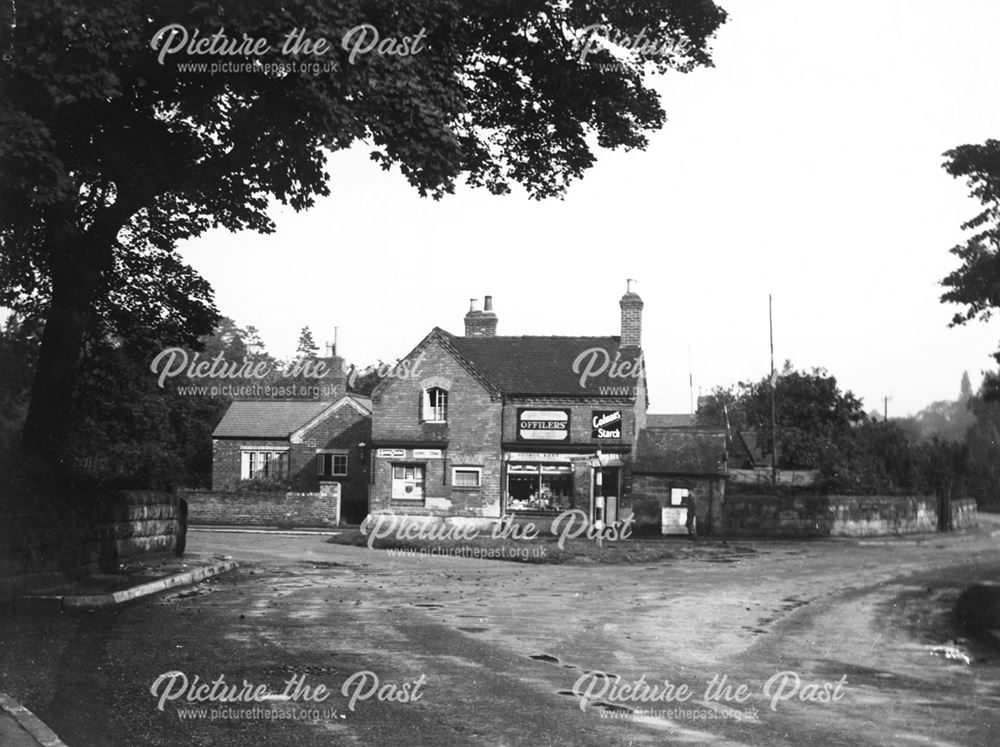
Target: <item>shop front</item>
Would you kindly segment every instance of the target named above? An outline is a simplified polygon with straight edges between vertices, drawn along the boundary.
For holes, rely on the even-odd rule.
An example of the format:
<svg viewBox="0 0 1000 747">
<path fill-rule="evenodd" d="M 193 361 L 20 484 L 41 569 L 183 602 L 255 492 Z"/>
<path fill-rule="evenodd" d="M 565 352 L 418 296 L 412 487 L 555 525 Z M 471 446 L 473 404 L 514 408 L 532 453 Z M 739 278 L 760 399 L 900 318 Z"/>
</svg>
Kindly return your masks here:
<svg viewBox="0 0 1000 747">
<path fill-rule="evenodd" d="M 604 454 L 590 450 L 582 449 L 576 452 L 508 451 L 504 453 L 504 490 L 505 512 L 517 515 L 534 516 L 556 515 L 567 510 L 582 510 L 590 521 L 603 520 L 607 522 L 617 521 L 622 480 L 622 462 L 620 454 Z"/>
</svg>

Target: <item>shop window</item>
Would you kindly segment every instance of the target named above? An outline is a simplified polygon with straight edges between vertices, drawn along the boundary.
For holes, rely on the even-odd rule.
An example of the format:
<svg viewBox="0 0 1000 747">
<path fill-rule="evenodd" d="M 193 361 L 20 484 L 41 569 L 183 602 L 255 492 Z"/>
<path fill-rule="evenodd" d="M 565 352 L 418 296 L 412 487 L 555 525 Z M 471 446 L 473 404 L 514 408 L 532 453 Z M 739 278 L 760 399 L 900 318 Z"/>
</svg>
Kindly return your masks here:
<svg viewBox="0 0 1000 747">
<path fill-rule="evenodd" d="M 422 501 L 424 497 L 425 477 L 425 469 L 423 465 L 394 464 L 392 468 L 392 491 L 391 496 L 393 500 L 407 500 Z"/>
<path fill-rule="evenodd" d="M 512 511 L 559 512 L 572 507 L 574 486 L 572 467 L 568 465 L 534 464 L 509 464 L 507 476 L 507 508 Z"/>
<path fill-rule="evenodd" d="M 425 422 L 447 422 L 448 391 L 439 387 L 434 387 L 423 390 L 422 412 L 421 419 Z"/>
<path fill-rule="evenodd" d="M 317 466 L 317 474 L 321 477 L 346 477 L 348 474 L 348 456 L 347 452 L 321 452 L 316 454 Z"/>
<path fill-rule="evenodd" d="M 679 506 L 686 505 L 689 494 L 689 489 L 685 488 L 671 488 L 671 506 Z"/>
<path fill-rule="evenodd" d="M 241 479 L 282 479 L 288 476 L 288 455 L 287 450 L 241 450 Z"/>
<path fill-rule="evenodd" d="M 452 483 L 454 488 L 477 488 L 481 487 L 481 475 L 482 469 L 478 467 L 454 467 L 452 475 Z"/>
</svg>

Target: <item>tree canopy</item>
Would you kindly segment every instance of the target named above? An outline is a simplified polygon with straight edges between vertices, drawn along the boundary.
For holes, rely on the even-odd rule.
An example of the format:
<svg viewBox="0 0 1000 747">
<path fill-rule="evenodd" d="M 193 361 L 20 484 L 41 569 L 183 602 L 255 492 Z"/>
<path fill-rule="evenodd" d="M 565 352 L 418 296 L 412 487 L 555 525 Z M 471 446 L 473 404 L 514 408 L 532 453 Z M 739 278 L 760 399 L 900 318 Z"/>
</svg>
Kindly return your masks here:
<svg viewBox="0 0 1000 747">
<path fill-rule="evenodd" d="M 405 4 L 367 0 L 287 0 L 279 4 L 230 0 L 185 4 L 160 0 L 25 0 L 16 5 L 16 27 L 10 23 L 13 4 L 1 7 L 0 69 L 0 303 L 21 311 L 31 305 L 45 321 L 23 436 L 35 451 L 58 448 L 65 433 L 87 338 L 97 332 L 151 334 L 165 344 L 186 343 L 210 332 L 218 318 L 207 283 L 177 258 L 175 243 L 215 227 L 273 232 L 268 209 L 273 200 L 304 210 L 329 191 L 328 153 L 362 142 L 382 169 L 398 169 L 419 194 L 438 198 L 452 192 L 460 179 L 500 195 L 519 185 L 533 198 L 559 196 L 594 163 L 596 148 L 644 148 L 648 132 L 664 125 L 665 113 L 645 74 L 711 65 L 709 41 L 726 16 L 711 0 L 564 2 L 557 0 L 492 1 L 426 0 Z M 163 55 L 170 28 L 198 38 L 264 39 L 268 50 L 223 57 L 193 43 Z M 360 56 L 339 41 L 360 27 L 386 40 L 408 40 L 409 55 L 395 54 L 383 43 Z M 322 59 L 283 49 L 282 41 L 298 29 L 308 38 L 332 41 Z M 307 62 L 328 65 L 321 69 L 292 67 Z M 593 43 L 595 33 L 618 43 Z"/>
<path fill-rule="evenodd" d="M 816 490 L 857 494 L 905 493 L 963 495 L 968 490 L 987 500 L 996 501 L 1000 470 L 991 467 L 988 458 L 996 452 L 995 442 L 988 441 L 996 426 L 984 415 L 994 410 L 972 394 L 967 375 L 963 376 L 959 401 L 934 404 L 924 412 L 925 418 L 882 421 L 866 417 L 862 401 L 849 391 L 841 390 L 835 377 L 821 368 L 798 372 L 787 362 L 776 383 L 777 461 L 779 468 L 817 470 L 819 477 Z M 745 429 L 759 435 L 763 455 L 770 455 L 772 436 L 770 416 L 770 378 L 764 378 L 757 382 L 742 382 L 732 387 L 719 387 L 699 402 L 698 421 L 700 426 L 726 427 L 731 434 Z M 947 430 L 940 422 L 947 418 Z"/>
<path fill-rule="evenodd" d="M 946 152 L 944 167 L 948 173 L 957 178 L 964 178 L 972 196 L 982 204 L 982 210 L 961 226 L 964 230 L 972 232 L 966 242 L 955 246 L 950 250 L 962 263 L 941 282 L 948 289 L 941 297 L 942 301 L 965 307 L 954 315 L 951 326 L 960 325 L 976 319 L 987 321 L 1000 305 L 1000 141 L 989 139 L 983 144 L 963 145 Z M 993 356 L 1000 361 L 1000 350 Z"/>
<path fill-rule="evenodd" d="M 816 469 L 823 460 L 825 451 L 840 443 L 850 428 L 865 419 L 861 400 L 849 391 L 841 391 L 834 376 L 819 368 L 808 371 L 798 371 L 787 361 L 777 380 L 775 402 L 775 418 L 778 432 L 777 443 L 778 466 L 791 469 Z M 734 387 L 717 388 L 700 403 L 697 417 L 700 424 L 728 427 L 732 430 L 753 430 L 761 435 L 761 452 L 769 455 L 772 449 L 771 410 L 771 379 L 767 377 L 755 382 L 741 382 Z"/>
</svg>

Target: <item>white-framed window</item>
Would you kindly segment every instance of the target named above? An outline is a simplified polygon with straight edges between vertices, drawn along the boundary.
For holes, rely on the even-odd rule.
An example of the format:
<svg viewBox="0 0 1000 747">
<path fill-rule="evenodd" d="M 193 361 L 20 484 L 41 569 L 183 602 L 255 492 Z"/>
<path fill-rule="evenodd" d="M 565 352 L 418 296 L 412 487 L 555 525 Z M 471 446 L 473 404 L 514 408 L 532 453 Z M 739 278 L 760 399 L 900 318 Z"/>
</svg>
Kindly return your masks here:
<svg viewBox="0 0 1000 747">
<path fill-rule="evenodd" d="M 425 477 L 425 467 L 421 464 L 392 464 L 392 491 L 391 496 L 393 500 L 404 500 L 423 501 L 424 497 Z"/>
<path fill-rule="evenodd" d="M 680 506 L 685 504 L 689 496 L 689 489 L 685 488 L 671 488 L 671 506 Z"/>
<path fill-rule="evenodd" d="M 264 449 L 241 449 L 241 479 L 253 479 L 257 478 L 280 479 L 288 477 L 288 450 Z"/>
<path fill-rule="evenodd" d="M 321 477 L 344 477 L 348 476 L 348 453 L 345 451 L 318 451 L 316 457 L 317 471 L 317 475 Z"/>
<path fill-rule="evenodd" d="M 421 420 L 424 422 L 437 422 L 442 423 L 447 422 L 448 391 L 439 387 L 431 387 L 423 390 Z"/>
<path fill-rule="evenodd" d="M 456 488 L 477 488 L 481 487 L 481 479 L 482 467 L 459 466 L 452 469 L 452 485 Z"/>
</svg>

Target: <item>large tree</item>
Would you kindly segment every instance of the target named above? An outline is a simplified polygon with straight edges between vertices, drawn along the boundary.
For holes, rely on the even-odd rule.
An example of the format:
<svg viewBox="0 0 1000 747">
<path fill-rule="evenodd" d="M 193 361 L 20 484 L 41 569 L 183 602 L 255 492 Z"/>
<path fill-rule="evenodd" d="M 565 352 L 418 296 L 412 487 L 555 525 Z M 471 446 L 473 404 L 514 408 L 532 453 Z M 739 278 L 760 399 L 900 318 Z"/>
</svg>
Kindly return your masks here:
<svg viewBox="0 0 1000 747">
<path fill-rule="evenodd" d="M 129 259 L 154 247 L 163 262 L 176 262 L 175 243 L 213 227 L 270 232 L 269 204 L 276 200 L 301 210 L 329 191 L 326 155 L 362 141 L 382 168 L 397 167 L 420 194 L 437 198 L 453 191 L 459 178 L 499 194 L 519 183 L 534 198 L 558 196 L 595 161 L 594 148 L 644 148 L 647 132 L 663 125 L 666 116 L 646 74 L 711 65 L 709 41 L 726 16 L 711 0 L 502 1 L 426 0 L 404 4 L 374 0 L 317 0 L 181 2 L 174 0 L 23 0 L 0 6 L 0 274 L 6 306 L 37 297 L 45 308 L 45 323 L 24 431 L 25 444 L 37 449 L 58 448 L 66 427 L 86 334 L 96 313 L 132 314 L 136 308 L 114 294 L 144 276 Z M 294 31 L 331 43 L 320 56 L 287 54 L 282 42 Z M 182 308 L 174 316 L 192 337 L 205 332 L 203 323 L 188 325 L 185 311 L 204 323 L 202 308 L 189 308 L 183 286 L 166 294 Z M 369 23 L 348 41 L 381 41 L 364 54 L 341 43 L 348 31 Z M 290 62 L 326 64 L 319 72 L 290 69 Z M 198 292 L 200 279 L 188 272 L 185 282 Z M 180 51 L 165 53 L 186 35 L 189 43 Z M 213 63 L 250 67 L 210 70 Z M 248 40 L 266 40 L 251 50 Z M 181 69 L 191 62 L 205 69 Z"/>
</svg>

